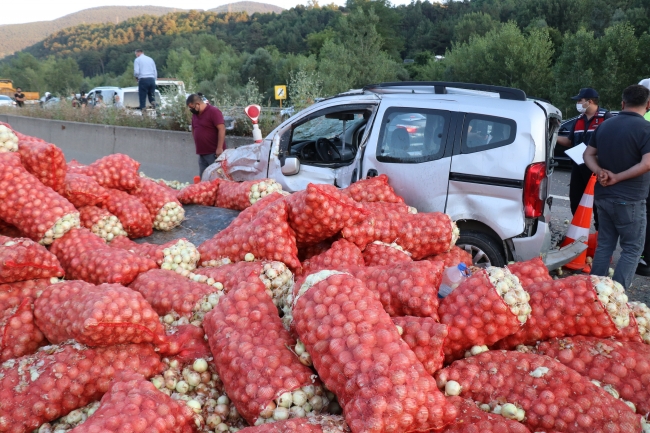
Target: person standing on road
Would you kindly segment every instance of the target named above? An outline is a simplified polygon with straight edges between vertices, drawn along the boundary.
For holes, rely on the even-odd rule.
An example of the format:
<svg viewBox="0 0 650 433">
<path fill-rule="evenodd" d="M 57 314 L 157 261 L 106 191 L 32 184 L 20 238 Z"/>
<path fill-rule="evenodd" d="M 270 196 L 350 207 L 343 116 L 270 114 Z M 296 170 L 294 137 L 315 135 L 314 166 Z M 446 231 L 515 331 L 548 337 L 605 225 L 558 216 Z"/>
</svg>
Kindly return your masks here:
<svg viewBox="0 0 650 433">
<path fill-rule="evenodd" d="M 622 110 L 619 115 L 606 122 L 595 131 L 583 155 L 586 164 L 598 177 L 594 195 L 596 206 L 599 212 L 600 226 L 598 244 L 592 264 L 591 275 L 607 276 L 612 255 L 619 241 L 622 249 L 613 278 L 626 289 L 630 287 L 643 249 L 647 222 L 646 215 L 646 201 L 650 188 L 650 124 L 642 117 L 650 107 L 650 90 L 640 85 L 633 85 L 626 88 L 622 95 Z"/>
<path fill-rule="evenodd" d="M 650 276 L 650 230 L 648 230 L 649 225 L 648 222 L 646 226 L 645 241 L 643 251 L 641 256 L 636 270 L 636 274 L 648 277 Z M 646 200 L 646 214 L 647 218 L 650 218 L 650 195 Z M 646 79 L 642 80 L 638 84 L 650 89 L 650 78 Z M 644 116 L 646 120 L 650 121 L 650 111 L 647 111 Z"/>
<path fill-rule="evenodd" d="M 567 147 L 571 147 L 583 143 L 587 145 L 597 127 L 607 119 L 612 117 L 610 111 L 600 108 L 598 105 L 599 94 L 594 88 L 582 88 L 578 94 L 570 99 L 576 100 L 576 108 L 580 115 L 575 121 L 573 129 L 568 137 L 557 137 L 557 144 Z M 592 173 L 584 163 L 579 165 L 572 161 L 572 168 L 569 189 L 570 206 L 572 215 L 575 215 Z M 598 216 L 596 208 L 594 206 L 594 218 L 597 231 L 598 229 Z"/>
<path fill-rule="evenodd" d="M 134 75 L 138 82 L 139 106 L 140 111 L 146 109 L 146 102 L 147 98 L 153 107 L 155 108 L 155 96 L 157 73 L 157 69 L 153 59 L 145 55 L 141 49 L 135 51 L 136 58 L 134 61 Z"/>
<path fill-rule="evenodd" d="M 186 104 L 192 115 L 191 127 L 199 162 L 200 177 L 208 166 L 214 163 L 216 159 L 226 148 L 225 137 L 226 133 L 224 117 L 221 111 L 216 107 L 205 103 L 199 95 L 195 94 L 191 94 L 187 99 Z"/>
<path fill-rule="evenodd" d="M 14 99 L 18 107 L 24 107 L 25 96 L 20 87 L 17 87 L 14 95 Z"/>
</svg>

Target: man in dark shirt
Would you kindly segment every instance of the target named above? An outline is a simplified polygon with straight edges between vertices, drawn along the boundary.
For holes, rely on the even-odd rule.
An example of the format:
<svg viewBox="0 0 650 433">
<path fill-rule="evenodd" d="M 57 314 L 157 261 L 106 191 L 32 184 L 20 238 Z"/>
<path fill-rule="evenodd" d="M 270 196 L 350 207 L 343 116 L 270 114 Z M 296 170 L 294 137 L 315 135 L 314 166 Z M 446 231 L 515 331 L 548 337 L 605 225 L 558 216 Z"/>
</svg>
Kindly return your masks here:
<svg viewBox="0 0 650 433">
<path fill-rule="evenodd" d="M 186 103 L 189 109 L 192 113 L 192 134 L 195 142 L 196 152 L 199 158 L 200 177 L 207 167 L 215 162 L 216 158 L 226 149 L 225 138 L 225 124 L 222 112 L 217 108 L 204 102 L 200 96 L 196 94 L 192 94 L 187 99 Z"/>
<path fill-rule="evenodd" d="M 25 96 L 22 92 L 22 88 L 18 87 L 14 95 L 14 99 L 18 107 L 24 107 Z"/>
<path fill-rule="evenodd" d="M 79 103 L 79 107 L 84 108 L 88 105 L 88 100 L 86 96 L 86 93 L 82 91 L 80 94 Z"/>
<path fill-rule="evenodd" d="M 650 188 L 650 123 L 642 117 L 650 106 L 650 90 L 637 84 L 625 88 L 622 97 L 622 110 L 619 115 L 605 122 L 595 131 L 583 156 L 585 163 L 598 177 L 594 195 L 599 214 L 599 232 L 598 245 L 592 265 L 592 275 L 607 276 L 612 255 L 619 240 L 622 250 L 613 278 L 627 289 L 632 282 L 644 245 L 646 225 L 646 201 Z"/>
</svg>

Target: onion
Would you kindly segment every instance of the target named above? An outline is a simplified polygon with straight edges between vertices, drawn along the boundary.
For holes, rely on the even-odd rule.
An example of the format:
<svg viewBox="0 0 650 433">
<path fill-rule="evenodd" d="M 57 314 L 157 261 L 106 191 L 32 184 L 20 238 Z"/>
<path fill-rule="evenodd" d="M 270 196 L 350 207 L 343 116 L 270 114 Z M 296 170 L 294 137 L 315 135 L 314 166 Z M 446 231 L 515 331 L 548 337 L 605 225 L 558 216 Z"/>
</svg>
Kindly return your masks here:
<svg viewBox="0 0 650 433">
<path fill-rule="evenodd" d="M 635 317 L 637 324 L 639 332 L 644 343 L 650 344 L 650 308 L 647 307 L 646 304 L 639 302 L 629 302 L 629 306 L 633 313 Z"/>
<path fill-rule="evenodd" d="M 3 125 L 0 125 L 0 153 L 7 152 L 16 152 L 18 149 L 18 137 L 14 134 L 12 130 Z"/>
<path fill-rule="evenodd" d="M 181 190 L 191 185 L 189 182 L 181 182 L 177 180 L 173 180 L 169 181 L 161 178 L 156 179 L 150 177 L 146 175 L 142 172 L 139 172 L 139 176 L 142 178 L 147 179 L 159 184 L 163 184 L 168 187 L 177 190 Z"/>
<path fill-rule="evenodd" d="M 599 300 L 612 319 L 618 329 L 624 328 L 628 326 L 630 322 L 630 309 L 627 304 L 628 298 L 623 287 L 617 282 L 607 277 L 590 276 L 592 283 L 598 295 Z"/>
<path fill-rule="evenodd" d="M 446 395 L 449 396 L 456 396 L 460 395 L 462 389 L 459 383 L 455 381 L 451 380 L 446 383 L 444 389 Z"/>
<path fill-rule="evenodd" d="M 249 199 L 251 204 L 255 204 L 259 199 L 266 197 L 266 196 L 275 192 L 282 192 L 282 185 L 278 183 L 272 179 L 266 179 L 254 184 L 250 186 Z"/>
</svg>

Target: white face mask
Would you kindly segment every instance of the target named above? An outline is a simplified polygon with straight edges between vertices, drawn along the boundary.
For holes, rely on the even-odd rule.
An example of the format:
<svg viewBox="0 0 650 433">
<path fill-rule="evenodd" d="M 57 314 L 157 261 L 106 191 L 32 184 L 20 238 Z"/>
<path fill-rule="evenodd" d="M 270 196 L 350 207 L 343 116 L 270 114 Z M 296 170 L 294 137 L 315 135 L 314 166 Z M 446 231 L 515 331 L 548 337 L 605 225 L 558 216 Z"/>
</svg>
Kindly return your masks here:
<svg viewBox="0 0 650 433">
<path fill-rule="evenodd" d="M 577 111 L 582 114 L 585 113 L 586 109 L 581 103 L 577 103 L 576 106 Z"/>
</svg>

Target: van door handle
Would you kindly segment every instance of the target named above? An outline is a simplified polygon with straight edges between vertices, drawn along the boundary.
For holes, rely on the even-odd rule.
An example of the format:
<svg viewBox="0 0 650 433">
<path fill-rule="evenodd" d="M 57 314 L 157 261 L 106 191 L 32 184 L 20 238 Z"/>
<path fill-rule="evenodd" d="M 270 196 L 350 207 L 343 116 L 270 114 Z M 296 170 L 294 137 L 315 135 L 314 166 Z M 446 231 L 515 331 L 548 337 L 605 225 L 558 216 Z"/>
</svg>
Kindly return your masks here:
<svg viewBox="0 0 650 433">
<path fill-rule="evenodd" d="M 367 178 L 370 178 L 378 176 L 378 173 L 376 169 L 369 169 L 367 173 Z"/>
</svg>

